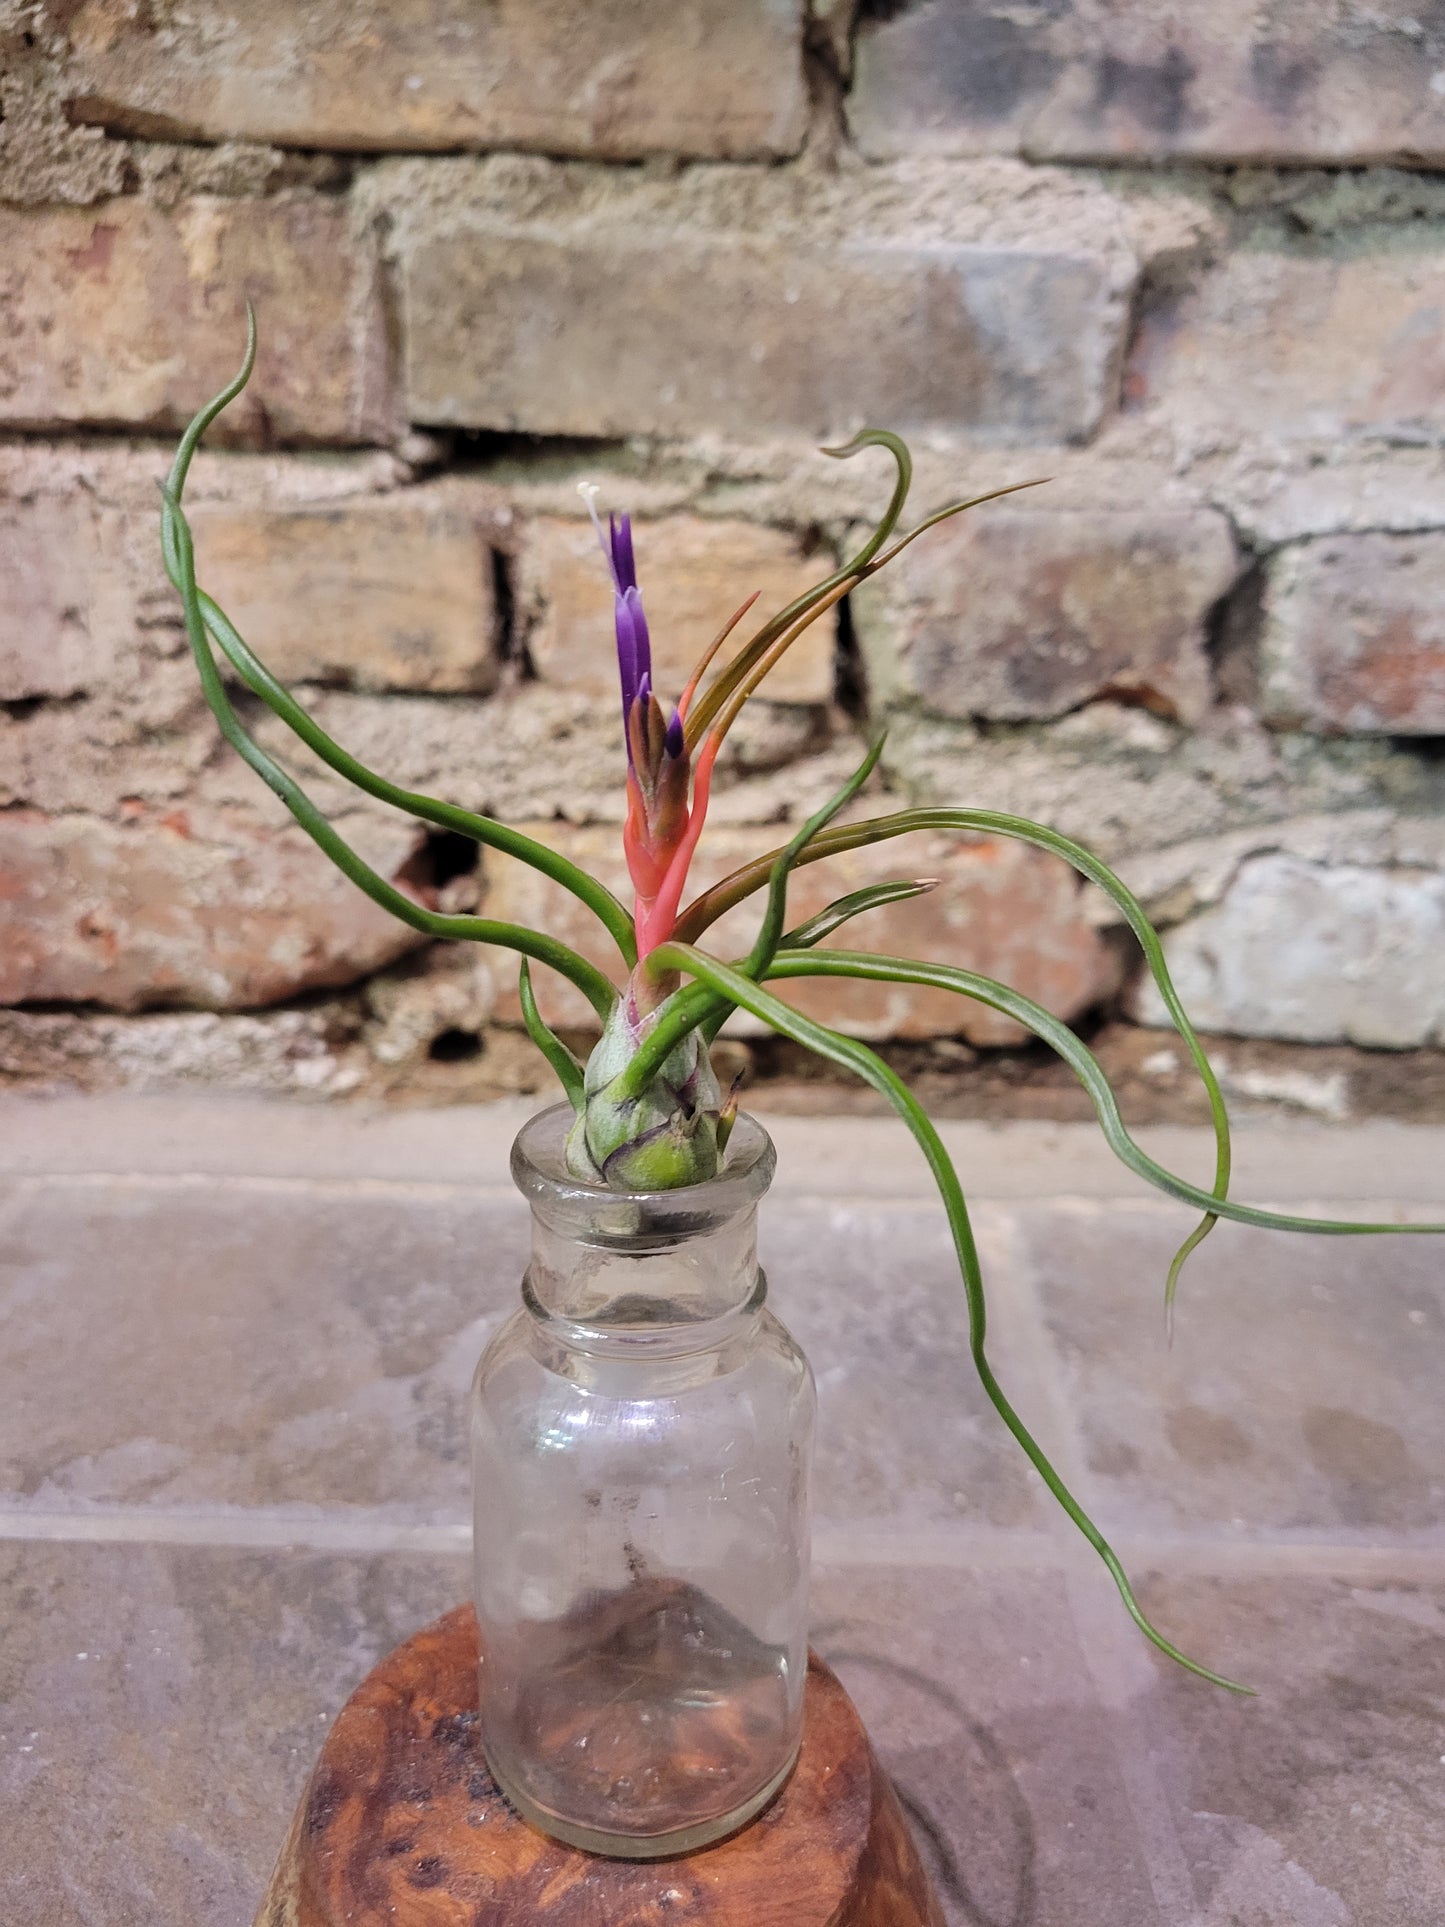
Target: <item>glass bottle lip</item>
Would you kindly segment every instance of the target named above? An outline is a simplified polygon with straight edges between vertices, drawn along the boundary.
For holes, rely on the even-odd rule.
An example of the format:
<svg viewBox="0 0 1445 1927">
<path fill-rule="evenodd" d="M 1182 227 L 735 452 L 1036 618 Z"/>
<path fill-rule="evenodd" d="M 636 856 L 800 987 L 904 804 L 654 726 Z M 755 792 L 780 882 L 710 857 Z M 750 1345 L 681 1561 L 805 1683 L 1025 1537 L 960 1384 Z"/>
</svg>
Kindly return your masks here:
<svg viewBox="0 0 1445 1927">
<path fill-rule="evenodd" d="M 576 1118 L 569 1104 L 551 1106 L 530 1119 L 517 1136 L 511 1154 L 511 1176 L 537 1216 L 552 1230 L 586 1244 L 642 1254 L 717 1230 L 756 1205 L 772 1181 L 777 1159 L 767 1131 L 749 1114 L 740 1112 L 730 1136 L 722 1169 L 712 1180 L 671 1190 L 621 1191 L 572 1176 L 565 1163 L 565 1142 Z"/>
</svg>

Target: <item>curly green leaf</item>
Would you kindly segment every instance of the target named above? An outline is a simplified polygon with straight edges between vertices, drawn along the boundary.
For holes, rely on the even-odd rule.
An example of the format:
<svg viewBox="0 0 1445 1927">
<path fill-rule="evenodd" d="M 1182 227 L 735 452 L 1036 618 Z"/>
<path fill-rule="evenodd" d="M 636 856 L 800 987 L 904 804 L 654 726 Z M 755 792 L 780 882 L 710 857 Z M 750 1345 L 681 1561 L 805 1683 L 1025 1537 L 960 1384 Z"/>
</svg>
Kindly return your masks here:
<svg viewBox="0 0 1445 1927">
<path fill-rule="evenodd" d="M 884 518 L 862 549 L 838 570 L 778 612 L 751 639 L 689 711 L 684 739 L 691 750 L 721 717 L 725 723 L 773 662 L 764 661 L 792 624 L 795 632 L 773 652 L 773 661 L 828 604 L 883 567 L 929 527 L 976 506 L 1040 484 L 1037 480 L 1009 485 L 951 504 L 933 514 L 880 557 L 876 552 L 896 522 L 911 470 L 911 459 L 902 440 L 883 431 L 868 431 L 847 448 L 823 451 L 844 456 L 876 443 L 889 447 L 900 464 L 899 482 Z"/>
<path fill-rule="evenodd" d="M 762 975 L 777 949 L 785 921 L 788 878 L 806 847 L 859 792 L 877 765 L 885 744 L 885 736 L 879 735 L 858 767 L 840 788 L 822 807 L 806 820 L 773 862 L 764 914 L 753 948 L 742 968 L 747 975 L 756 979 Z"/>
<path fill-rule="evenodd" d="M 845 460 L 869 447 L 884 447 L 893 456 L 896 466 L 895 485 L 883 516 L 864 545 L 845 567 L 841 575 L 858 575 L 865 570 L 890 536 L 901 517 L 912 481 L 912 457 L 906 443 L 893 431 L 865 428 L 844 445 L 822 447 L 821 452 L 833 459 Z"/>
<path fill-rule="evenodd" d="M 249 688 L 329 766 L 364 792 L 417 818 L 461 834 L 481 844 L 521 860 L 567 889 L 597 915 L 616 943 L 629 969 L 637 962 L 632 918 L 617 897 L 584 871 L 540 841 L 501 823 L 396 784 L 372 771 L 344 749 L 317 724 L 252 651 L 215 600 L 201 590 L 200 603 L 206 627 Z"/>
<path fill-rule="evenodd" d="M 209 401 L 197 412 L 183 433 L 162 493 L 179 501 L 182 495 L 192 459 L 205 432 L 215 420 L 244 390 L 254 369 L 258 345 L 258 330 L 253 306 L 248 299 L 245 305 L 247 328 L 247 342 L 241 366 L 236 375 Z M 169 539 L 163 528 L 163 548 Z"/>
<path fill-rule="evenodd" d="M 871 576 L 885 567 L 925 532 L 945 521 L 981 504 L 1032 488 L 1044 485 L 1051 478 L 1043 477 L 1001 487 L 948 505 L 927 517 L 883 554 L 879 555 L 859 572 L 861 576 Z"/>
<path fill-rule="evenodd" d="M 1206 1092 L 1216 1144 L 1216 1164 L 1212 1196 L 1216 1201 L 1228 1195 L 1232 1158 L 1228 1113 L 1217 1078 L 1172 981 L 1160 940 L 1142 906 L 1116 873 L 1085 847 L 1046 826 L 1009 813 L 972 808 L 914 808 L 821 832 L 799 856 L 798 866 L 915 831 L 974 831 L 1001 835 L 1023 841 L 1058 855 L 1112 898 L 1138 942 L 1162 1000 L 1192 1060 Z M 677 941 L 694 942 L 719 916 L 768 882 L 778 851 L 744 865 L 697 898 L 680 916 L 675 933 Z M 1166 1320 L 1171 1321 L 1177 1285 L 1184 1261 L 1210 1232 L 1216 1219 L 1212 1206 L 1172 1259 L 1165 1288 Z"/>
<path fill-rule="evenodd" d="M 187 632 L 206 699 L 227 741 L 282 801 L 300 826 L 351 880 L 376 902 L 410 926 L 430 936 L 465 939 L 511 948 L 548 965 L 575 984 L 605 1022 L 616 1000 L 616 990 L 602 972 L 560 941 L 514 924 L 479 917 L 448 915 L 430 910 L 412 900 L 365 863 L 311 801 L 299 784 L 249 737 L 231 705 L 208 642 L 196 583 L 192 534 L 174 493 L 163 483 L 164 517 L 171 525 L 164 538 L 174 545 Z"/>
<path fill-rule="evenodd" d="M 988 977 L 946 964 L 847 951 L 780 951 L 768 973 L 771 979 L 825 976 L 913 984 L 953 991 L 1015 1020 L 1051 1047 L 1070 1066 L 1092 1101 L 1106 1140 L 1121 1162 L 1150 1184 L 1179 1201 L 1236 1222 L 1264 1228 L 1324 1235 L 1445 1234 L 1445 1223 L 1392 1224 L 1314 1218 L 1253 1207 L 1209 1193 L 1170 1172 L 1146 1154 L 1125 1128 L 1114 1094 L 1097 1059 L 1067 1025 L 1026 996 Z"/>
<path fill-rule="evenodd" d="M 794 951 L 810 948 L 854 918 L 871 910 L 926 894 L 937 887 L 938 879 L 900 879 L 861 889 L 836 900 L 814 916 L 784 935 L 780 948 Z M 731 1012 L 731 1005 L 717 1007 L 698 1027 L 708 1044 L 716 1038 Z"/>
<path fill-rule="evenodd" d="M 207 629 L 248 687 L 325 763 L 359 789 L 419 819 L 453 831 L 529 864 L 568 890 L 594 912 L 616 942 L 629 970 L 637 962 L 633 919 L 623 904 L 602 884 L 545 844 L 498 822 L 393 783 L 368 768 L 333 740 L 311 717 L 253 651 L 215 600 L 198 588 L 199 606 Z M 182 439 L 166 485 L 178 502 L 181 498 L 192 457 L 206 427 L 243 391 L 254 366 L 257 338 L 254 315 L 248 303 L 248 343 L 242 368 L 229 384 L 195 416 Z M 162 533 L 163 559 L 171 582 L 180 590 L 174 529 L 164 517 Z"/>
<path fill-rule="evenodd" d="M 829 576 L 792 601 L 766 622 L 693 705 L 686 722 L 685 739 L 689 751 L 695 748 L 730 698 L 734 696 L 766 653 L 769 646 L 800 618 L 816 611 L 831 594 L 860 576 L 896 526 L 911 483 L 912 463 L 906 444 L 889 430 L 863 430 L 847 445 L 822 451 L 836 458 L 846 458 L 872 446 L 885 446 L 893 457 L 897 468 L 894 490 L 884 515 L 860 551 Z"/>
<path fill-rule="evenodd" d="M 1059 1505 L 1105 1564 L 1133 1621 L 1159 1650 L 1196 1675 L 1236 1693 L 1248 1694 L 1252 1690 L 1185 1656 L 1149 1621 L 1139 1605 L 1117 1555 L 1064 1482 L 1003 1391 L 986 1356 L 986 1309 L 981 1268 L 963 1190 L 938 1131 L 900 1077 L 871 1049 L 802 1015 L 737 971 L 682 943 L 667 943 L 657 952 L 660 963 L 691 975 L 696 985 L 761 1019 L 774 1030 L 857 1075 L 883 1096 L 905 1122 L 926 1158 L 945 1205 L 966 1294 L 972 1362 L 987 1396 Z M 773 967 L 778 970 L 785 960 L 780 956 Z"/>
<path fill-rule="evenodd" d="M 938 886 L 938 878 L 901 879 L 863 888 L 837 899 L 815 915 L 784 935 L 779 948 L 793 950 L 806 949 L 817 945 L 845 923 L 866 912 L 928 893 Z"/>
</svg>

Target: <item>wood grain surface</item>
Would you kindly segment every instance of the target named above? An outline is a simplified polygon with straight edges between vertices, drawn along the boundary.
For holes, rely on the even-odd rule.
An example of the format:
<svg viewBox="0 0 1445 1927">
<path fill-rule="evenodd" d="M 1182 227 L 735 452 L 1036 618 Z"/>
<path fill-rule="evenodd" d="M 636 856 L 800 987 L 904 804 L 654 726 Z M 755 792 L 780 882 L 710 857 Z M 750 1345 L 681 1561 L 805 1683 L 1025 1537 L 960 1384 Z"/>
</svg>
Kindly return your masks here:
<svg viewBox="0 0 1445 1927">
<path fill-rule="evenodd" d="M 944 1927 L 898 1802 L 835 1675 L 814 1656 L 809 1661 L 802 1749 L 793 1775 L 767 1810 L 728 1841 L 679 1859 L 642 1862 L 599 1858 L 554 1842 L 522 1821 L 500 1796 L 477 1742 L 477 1628 L 471 1608 L 459 1608 L 406 1641 L 373 1671 L 343 1709 L 324 1744 L 256 1920 L 260 1927 Z"/>
</svg>

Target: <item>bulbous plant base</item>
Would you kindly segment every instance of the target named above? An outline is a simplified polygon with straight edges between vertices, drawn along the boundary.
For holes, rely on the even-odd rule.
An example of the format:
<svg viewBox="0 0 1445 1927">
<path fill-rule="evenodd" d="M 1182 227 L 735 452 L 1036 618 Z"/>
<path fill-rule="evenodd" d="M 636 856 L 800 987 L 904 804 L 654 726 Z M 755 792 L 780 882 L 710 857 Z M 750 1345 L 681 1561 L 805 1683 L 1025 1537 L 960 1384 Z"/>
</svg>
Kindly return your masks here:
<svg viewBox="0 0 1445 1927">
<path fill-rule="evenodd" d="M 477 1629 L 471 1608 L 460 1608 L 408 1639 L 374 1670 L 348 1702 L 325 1741 L 254 1927 L 429 1927 L 463 1919 L 487 1927 L 681 1927 L 942 1927 L 942 1919 L 895 1795 L 839 1682 L 815 1655 L 809 1660 L 803 1744 L 794 1771 L 767 1809 L 723 1842 L 689 1856 L 642 1861 L 598 1858 L 535 1831 L 506 1803 L 484 1762 L 477 1742 Z"/>
</svg>

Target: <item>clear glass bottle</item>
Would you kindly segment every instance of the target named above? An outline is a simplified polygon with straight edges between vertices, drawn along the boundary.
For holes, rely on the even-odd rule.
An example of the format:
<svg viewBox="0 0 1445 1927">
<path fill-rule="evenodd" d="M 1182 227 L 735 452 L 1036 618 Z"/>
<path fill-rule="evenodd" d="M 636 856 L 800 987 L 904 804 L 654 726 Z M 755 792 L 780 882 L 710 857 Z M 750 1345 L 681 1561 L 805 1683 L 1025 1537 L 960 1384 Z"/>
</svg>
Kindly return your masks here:
<svg viewBox="0 0 1445 1927">
<path fill-rule="evenodd" d="M 788 1776 L 800 1741 L 805 1670 L 813 1379 L 804 1354 L 765 1305 L 766 1281 L 756 1261 L 756 1209 L 775 1169 L 772 1143 L 754 1119 L 739 1118 L 719 1177 L 675 1192 L 623 1193 L 585 1184 L 566 1173 L 562 1149 L 572 1113 L 563 1105 L 532 1119 L 515 1142 L 511 1169 L 533 1212 L 533 1254 L 522 1284 L 523 1305 L 493 1338 L 476 1369 L 471 1405 L 477 1610 L 482 1638 L 481 1735 L 488 1762 L 504 1793 L 531 1822 L 564 1841 L 598 1853 L 644 1859 L 688 1851 L 724 1836 L 758 1812 Z"/>
</svg>

